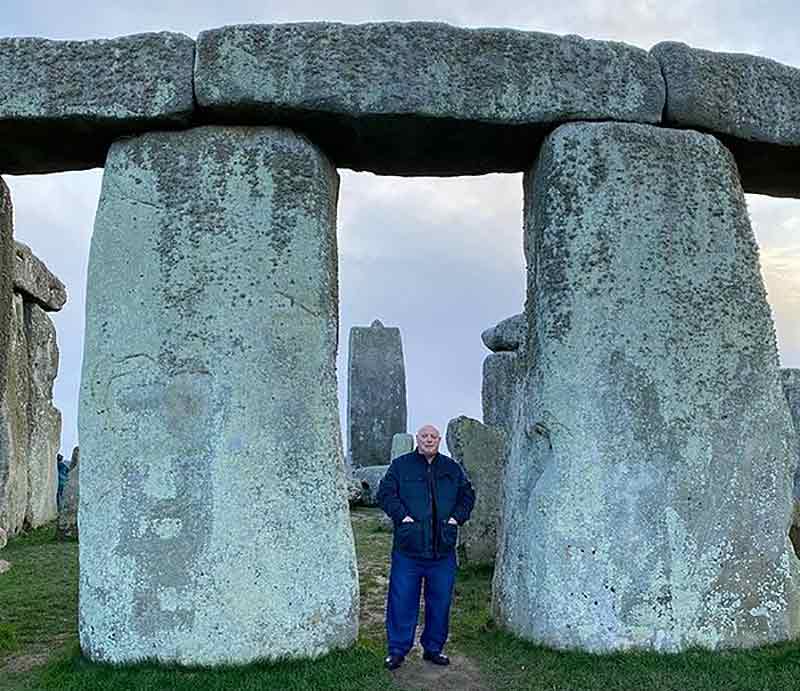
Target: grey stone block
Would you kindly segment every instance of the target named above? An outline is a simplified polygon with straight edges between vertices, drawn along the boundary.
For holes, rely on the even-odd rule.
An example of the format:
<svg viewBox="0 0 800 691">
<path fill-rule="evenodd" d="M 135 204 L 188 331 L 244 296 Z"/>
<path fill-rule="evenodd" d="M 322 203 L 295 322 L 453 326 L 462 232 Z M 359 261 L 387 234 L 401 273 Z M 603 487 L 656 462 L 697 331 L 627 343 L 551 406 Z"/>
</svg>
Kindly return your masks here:
<svg viewBox="0 0 800 691">
<path fill-rule="evenodd" d="M 482 408 L 483 420 L 485 424 L 499 427 L 509 431 L 513 422 L 515 394 L 520 383 L 519 379 L 522 373 L 518 363 L 520 359 L 517 352 L 499 352 L 488 355 L 483 361 L 482 397 Z"/>
<path fill-rule="evenodd" d="M 639 124 L 567 124 L 554 132 L 543 147 L 536 168 L 525 177 L 525 230 L 528 270 L 528 307 L 537 326 L 530 346 L 537 356 L 528 362 L 518 424 L 514 425 L 506 471 L 503 527 L 493 588 L 496 620 L 522 637 L 552 646 L 601 652 L 637 648 L 676 652 L 695 646 L 712 649 L 755 646 L 796 637 L 800 631 L 800 566 L 787 535 L 792 513 L 792 479 L 796 462 L 791 421 L 781 385 L 774 329 L 759 268 L 758 252 L 733 158 L 713 136 Z"/>
<path fill-rule="evenodd" d="M 58 311 L 63 307 L 67 299 L 65 286 L 47 267 L 42 260 L 35 256 L 30 248 L 22 242 L 14 241 L 14 254 L 13 285 L 15 291 L 23 293 L 26 299 L 34 301 L 43 309 L 49 311 Z"/>
<path fill-rule="evenodd" d="M 79 454 L 79 447 L 76 446 L 73 451 L 70 466 L 70 470 L 67 483 L 64 490 L 61 509 L 58 513 L 57 534 L 59 539 L 64 541 L 79 539 L 78 522 L 79 490 L 79 471 L 80 467 Z"/>
<path fill-rule="evenodd" d="M 502 479 L 506 450 L 506 435 L 502 430 L 490 427 L 464 415 L 449 421 L 446 434 L 447 445 L 454 458 L 459 461 L 467 473 L 476 492 L 476 501 L 469 521 L 459 528 L 459 552 L 467 563 L 494 563 L 497 551 L 497 539 L 502 499 Z"/>
<path fill-rule="evenodd" d="M 14 428 L 9 413 L 9 398 L 11 394 L 8 389 L 9 371 L 14 358 L 11 350 L 14 319 L 12 282 L 13 266 L 13 212 L 10 192 L 4 181 L 0 177 L 0 528 L 8 534 L 10 530 L 10 510 L 8 502 L 14 478 L 12 470 L 14 466 L 11 450 Z"/>
<path fill-rule="evenodd" d="M 517 314 L 503 320 L 496 325 L 482 332 L 481 338 L 485 346 L 490 350 L 494 352 L 515 351 L 521 348 L 524 343 L 524 339 L 527 328 L 527 322 L 524 314 Z"/>
<path fill-rule="evenodd" d="M 388 465 L 372 466 L 354 469 L 354 478 L 361 484 L 362 490 L 362 494 L 359 503 L 365 506 L 378 506 L 377 496 L 380 482 L 390 466 Z"/>
<path fill-rule="evenodd" d="M 373 465 L 384 465 L 391 456 L 393 436 L 406 430 L 407 418 L 406 384 L 401 335 L 398 327 L 384 327 L 380 320 L 375 320 L 370 327 L 352 327 L 349 334 L 348 355 L 347 431 L 350 462 L 355 468 Z"/>
<path fill-rule="evenodd" d="M 0 549 L 3 549 L 7 544 L 7 533 L 5 529 L 4 528 L 0 528 Z"/>
<path fill-rule="evenodd" d="M 780 371 L 784 391 L 795 431 L 795 446 L 798 459 L 800 459 L 800 438 L 797 433 L 800 429 L 800 369 L 785 368 Z M 795 469 L 793 487 L 794 510 L 790 535 L 796 554 L 800 557 L 800 462 Z"/>
<path fill-rule="evenodd" d="M 667 99 L 664 119 L 666 123 L 711 132 L 734 152 L 745 192 L 780 196 L 800 196 L 800 167 L 797 163 L 800 152 L 800 69 L 762 57 L 696 49 L 678 42 L 664 42 L 656 45 L 651 52 L 660 62 L 667 85 Z"/>
<path fill-rule="evenodd" d="M 171 33 L 148 33 L 105 40 L 60 41 L 37 38 L 0 38 L 0 162 L 0 172 L 18 174 L 40 173 L 91 168 L 103 165 L 110 144 L 116 139 L 149 130 L 186 126 L 194 109 L 193 84 L 194 41 L 187 36 Z"/>
<path fill-rule="evenodd" d="M 336 231 L 337 173 L 327 159 L 306 138 L 284 129 L 207 127 L 179 133 L 153 133 L 115 143 L 109 153 L 92 241 L 88 277 L 86 337 L 79 419 L 81 458 L 79 513 L 81 577 L 80 598 L 80 642 L 86 656 L 119 664 L 147 658 L 193 665 L 240 664 L 263 658 L 313 657 L 351 644 L 357 636 L 358 582 L 341 449 L 335 367 L 338 327 Z"/>
<path fill-rule="evenodd" d="M 506 29 L 464 29 L 436 23 L 389 23 L 354 24 L 316 23 L 229 26 L 200 33 L 198 40 L 195 82 L 198 104 L 207 116 L 233 123 L 287 123 L 301 127 L 328 152 L 338 167 L 400 175 L 447 175 L 522 170 L 530 165 L 544 133 L 559 122 L 577 120 L 620 120 L 659 123 L 664 103 L 664 83 L 657 61 L 643 50 L 625 44 Z"/>
<path fill-rule="evenodd" d="M 10 538 L 16 535 L 24 528 L 29 499 L 29 482 L 27 458 L 29 435 L 28 407 L 30 396 L 30 367 L 24 321 L 24 309 L 22 296 L 14 294 L 10 322 L 10 338 L 6 355 L 8 365 L 5 391 L 0 392 L 0 421 L 2 425 L 0 444 L 0 526 L 6 530 Z"/>
<path fill-rule="evenodd" d="M 402 455 L 409 453 L 415 449 L 415 436 L 409 433 L 398 433 L 393 435 L 392 439 L 390 461 Z"/>
<path fill-rule="evenodd" d="M 25 522 L 28 527 L 36 528 L 57 518 L 56 494 L 58 481 L 57 476 L 56 457 L 60 447 L 62 423 L 60 411 L 53 405 L 53 385 L 58 372 L 59 358 L 55 326 L 45 311 L 36 304 L 25 302 L 24 307 L 25 331 L 30 377 L 29 384 L 26 464 L 28 476 L 28 497 Z"/>
</svg>

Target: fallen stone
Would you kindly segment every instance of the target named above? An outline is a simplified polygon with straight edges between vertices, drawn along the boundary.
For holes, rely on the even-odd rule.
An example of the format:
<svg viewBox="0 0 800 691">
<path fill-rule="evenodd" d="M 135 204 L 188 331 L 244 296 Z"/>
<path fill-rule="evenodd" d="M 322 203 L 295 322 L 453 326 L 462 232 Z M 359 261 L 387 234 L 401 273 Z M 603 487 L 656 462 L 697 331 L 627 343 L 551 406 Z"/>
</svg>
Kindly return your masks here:
<svg viewBox="0 0 800 691">
<path fill-rule="evenodd" d="M 800 69 L 765 58 L 752 55 L 716 52 L 692 48 L 682 43 L 664 42 L 656 45 L 650 52 L 661 64 L 667 87 L 665 123 L 707 131 L 718 137 L 734 153 L 745 192 L 794 197 L 800 196 L 800 167 L 796 164 L 800 153 Z"/>
<path fill-rule="evenodd" d="M 30 369 L 30 391 L 28 401 L 28 442 L 26 463 L 28 476 L 28 497 L 25 522 L 28 527 L 36 528 L 56 519 L 58 515 L 56 496 L 58 483 L 56 457 L 60 447 L 62 422 L 60 412 L 53 404 L 53 385 L 58 372 L 59 358 L 55 327 L 48 315 L 38 304 L 24 303 L 25 331 Z"/>
<path fill-rule="evenodd" d="M 523 346 L 525 333 L 527 329 L 527 323 L 524 314 L 517 314 L 503 320 L 493 327 L 487 329 L 481 334 L 481 338 L 486 347 L 493 352 L 511 351 L 515 351 Z"/>
<path fill-rule="evenodd" d="M 390 461 L 402 455 L 409 453 L 415 449 L 415 440 L 414 435 L 407 433 L 398 433 L 393 435 L 392 440 Z"/>
<path fill-rule="evenodd" d="M 10 323 L 10 338 L 7 355 L 6 389 L 0 391 L 0 416 L 3 426 L 0 442 L 0 526 L 12 537 L 20 532 L 24 527 L 29 497 L 29 483 L 27 458 L 29 435 L 28 409 L 30 393 L 30 366 L 24 324 L 24 309 L 22 297 L 14 293 Z"/>
<path fill-rule="evenodd" d="M 484 423 L 510 431 L 513 421 L 515 394 L 519 385 L 520 367 L 518 367 L 519 357 L 516 352 L 500 352 L 490 354 L 484 359 L 483 366 L 482 395 L 482 413 Z"/>
<path fill-rule="evenodd" d="M 14 265 L 13 282 L 14 290 L 22 293 L 29 299 L 34 301 L 46 311 L 58 311 L 66 304 L 67 296 L 65 286 L 46 266 L 43 261 L 36 257 L 28 246 L 15 240 L 14 247 L 15 261 Z"/>
<path fill-rule="evenodd" d="M 401 334 L 397 327 L 384 327 L 380 320 L 375 320 L 370 327 L 352 327 L 349 335 L 347 413 L 348 449 L 353 467 L 384 466 L 391 455 L 394 434 L 406 431 L 407 421 L 406 383 Z"/>
<path fill-rule="evenodd" d="M 795 638 L 800 632 L 800 565 L 786 536 L 792 513 L 792 478 L 796 463 L 791 420 L 781 386 L 774 329 L 759 268 L 758 251 L 732 156 L 713 136 L 638 124 L 569 124 L 553 132 L 525 181 L 525 247 L 536 247 L 536 262 L 528 251 L 528 308 L 536 325 L 520 400 L 519 423 L 514 425 L 506 471 L 502 529 L 494 585 L 495 620 L 521 637 L 550 646 L 602 652 L 639 648 L 668 651 L 749 647 Z"/>
<path fill-rule="evenodd" d="M 232 123 L 283 123 L 300 127 L 331 155 L 337 167 L 399 175 L 441 175 L 520 171 L 531 165 L 538 144 L 549 129 L 566 120 L 617 120 L 659 123 L 664 102 L 664 83 L 657 61 L 644 50 L 620 43 L 505 29 L 464 29 L 436 23 L 389 23 L 362 24 L 310 23 L 229 26 L 202 32 L 198 38 L 195 84 L 198 103 L 205 117 Z"/>
<path fill-rule="evenodd" d="M 109 153 L 94 230 L 88 275 L 85 347 L 79 421 L 81 459 L 79 508 L 81 550 L 80 643 L 87 658 L 114 664 L 148 659 L 191 665 L 243 664 L 258 659 L 313 657 L 352 644 L 357 635 L 358 577 L 346 496 L 338 413 L 335 364 L 338 328 L 336 230 L 338 174 L 322 153 L 304 137 L 285 129 L 207 127 L 176 133 L 152 133 L 114 143 Z"/>
<path fill-rule="evenodd" d="M 369 506 L 373 507 L 378 506 L 377 496 L 380 482 L 390 466 L 384 465 L 382 466 L 371 466 L 354 469 L 354 477 L 362 485 L 362 495 L 359 503 L 364 506 Z"/>
<path fill-rule="evenodd" d="M 447 446 L 453 456 L 465 469 L 475 490 L 476 501 L 469 521 L 459 528 L 459 552 L 467 563 L 494 563 L 497 551 L 497 539 L 502 493 L 502 477 L 506 448 L 506 434 L 501 430 L 487 426 L 476 420 L 461 415 L 449 422 L 446 434 Z"/>
<path fill-rule="evenodd" d="M 73 451 L 73 459 L 70 465 L 70 471 L 64 491 L 61 509 L 58 513 L 57 535 L 60 540 L 66 541 L 79 539 L 78 524 L 79 489 L 79 471 L 80 467 L 79 460 Z"/>
<path fill-rule="evenodd" d="M 103 166 L 109 146 L 116 139 L 149 130 L 160 130 L 186 126 L 194 109 L 193 84 L 194 41 L 187 36 L 171 33 L 149 33 L 111 39 L 79 41 L 61 41 L 38 38 L 0 38 L 0 142 L 0 173 L 25 174 L 84 169 Z"/>
<path fill-rule="evenodd" d="M 0 575 L 5 573 L 9 571 L 13 565 L 9 562 L 4 560 L 0 560 Z"/>
<path fill-rule="evenodd" d="M 784 368 L 781 372 L 782 383 L 796 435 L 795 441 L 798 458 L 800 460 L 800 438 L 797 437 L 800 430 L 800 369 Z M 789 534 L 796 554 L 800 557 L 800 463 L 798 463 L 794 473 L 793 490 L 794 510 Z"/>
</svg>

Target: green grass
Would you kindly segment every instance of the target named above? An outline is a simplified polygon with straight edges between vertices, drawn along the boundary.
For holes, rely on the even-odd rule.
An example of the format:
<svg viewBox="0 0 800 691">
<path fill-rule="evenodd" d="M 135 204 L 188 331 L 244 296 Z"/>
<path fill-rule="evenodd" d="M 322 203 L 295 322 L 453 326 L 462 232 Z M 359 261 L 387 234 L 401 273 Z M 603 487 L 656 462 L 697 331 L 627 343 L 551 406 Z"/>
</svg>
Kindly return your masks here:
<svg viewBox="0 0 800 691">
<path fill-rule="evenodd" d="M 353 513 L 363 599 L 376 611 L 353 647 L 315 660 L 258 664 L 237 668 L 191 669 L 146 664 L 123 668 L 93 664 L 81 658 L 77 645 L 77 544 L 56 542 L 52 528 L 43 529 L 10 543 L 0 556 L 14 564 L 11 571 L 0 578 L 0 670 L 7 661 L 50 660 L 26 671 L 0 671 L 0 688 L 4 691 L 94 691 L 115 689 L 208 691 L 246 689 L 297 691 L 400 689 L 381 665 L 385 645 L 382 628 L 382 607 L 391 535 L 378 521 L 374 512 L 361 509 Z M 697 650 L 678 655 L 635 653 L 604 656 L 553 651 L 519 640 L 495 627 L 490 617 L 491 568 L 461 568 L 456 587 L 449 651 L 469 657 L 479 667 L 484 687 L 498 691 L 800 691 L 800 643 L 785 644 L 749 651 L 714 653 Z"/>
</svg>

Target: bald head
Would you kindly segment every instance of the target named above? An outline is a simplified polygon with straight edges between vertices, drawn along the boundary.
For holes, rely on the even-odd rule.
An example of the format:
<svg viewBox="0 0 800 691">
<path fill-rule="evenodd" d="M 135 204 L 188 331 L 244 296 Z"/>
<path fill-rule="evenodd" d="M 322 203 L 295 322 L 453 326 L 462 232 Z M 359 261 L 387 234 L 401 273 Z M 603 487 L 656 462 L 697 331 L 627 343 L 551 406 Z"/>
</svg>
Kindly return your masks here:
<svg viewBox="0 0 800 691">
<path fill-rule="evenodd" d="M 416 439 L 418 451 L 430 462 L 437 454 L 441 439 L 440 431 L 434 426 L 430 424 L 425 424 L 416 432 Z"/>
</svg>

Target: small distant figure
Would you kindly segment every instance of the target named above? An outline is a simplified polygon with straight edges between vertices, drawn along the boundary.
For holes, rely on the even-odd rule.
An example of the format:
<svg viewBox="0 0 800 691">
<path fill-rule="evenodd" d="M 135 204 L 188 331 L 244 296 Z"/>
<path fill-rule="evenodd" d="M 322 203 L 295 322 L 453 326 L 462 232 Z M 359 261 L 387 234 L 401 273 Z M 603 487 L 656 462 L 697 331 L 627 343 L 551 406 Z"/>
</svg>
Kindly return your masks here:
<svg viewBox="0 0 800 691">
<path fill-rule="evenodd" d="M 64 487 L 66 486 L 70 470 L 70 466 L 65 461 L 63 455 L 59 453 L 57 456 L 57 470 L 58 474 L 57 495 L 57 507 L 58 511 L 61 511 L 63 500 Z"/>
</svg>

